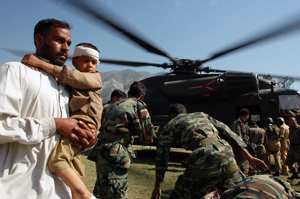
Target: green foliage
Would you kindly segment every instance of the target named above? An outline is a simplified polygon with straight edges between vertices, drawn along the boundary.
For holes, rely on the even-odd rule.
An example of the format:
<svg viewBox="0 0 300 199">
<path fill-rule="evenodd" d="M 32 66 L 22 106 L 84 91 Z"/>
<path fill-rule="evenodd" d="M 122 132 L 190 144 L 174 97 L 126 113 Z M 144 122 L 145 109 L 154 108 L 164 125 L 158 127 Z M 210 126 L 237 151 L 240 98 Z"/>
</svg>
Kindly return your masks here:
<svg viewBox="0 0 300 199">
<path fill-rule="evenodd" d="M 284 88 L 290 88 L 292 84 L 293 84 L 295 80 L 292 78 L 287 76 L 281 77 L 276 80 L 274 80 L 272 76 L 269 74 L 265 76 L 263 76 L 263 79 L 265 79 L 275 82 L 279 87 Z"/>
</svg>

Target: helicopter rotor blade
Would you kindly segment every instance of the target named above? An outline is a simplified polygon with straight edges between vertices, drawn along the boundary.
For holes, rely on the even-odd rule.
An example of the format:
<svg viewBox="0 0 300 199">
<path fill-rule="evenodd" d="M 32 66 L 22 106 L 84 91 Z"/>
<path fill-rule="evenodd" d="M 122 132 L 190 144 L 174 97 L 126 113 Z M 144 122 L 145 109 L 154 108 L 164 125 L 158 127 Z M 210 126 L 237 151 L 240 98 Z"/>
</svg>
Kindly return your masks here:
<svg viewBox="0 0 300 199">
<path fill-rule="evenodd" d="M 63 2 L 65 2 L 87 15 L 87 16 L 92 17 L 96 20 L 104 23 L 116 31 L 122 34 L 135 43 L 150 52 L 153 53 L 166 57 L 173 61 L 176 59 L 169 55 L 165 52 L 159 49 L 145 40 L 139 37 L 127 28 L 127 29 L 123 27 L 128 27 L 127 22 L 125 26 L 123 21 L 122 21 L 123 26 L 115 21 L 111 20 L 113 19 L 108 14 L 108 9 L 103 6 L 103 4 L 100 5 L 102 6 L 93 6 L 81 0 L 67 0 Z M 110 10 L 109 13 L 113 13 Z"/>
<path fill-rule="evenodd" d="M 153 66 L 166 68 L 168 67 L 163 64 L 160 64 L 144 62 L 129 61 L 117 60 L 102 59 L 98 59 L 100 60 L 100 62 L 104 63 L 117 65 L 132 66 L 136 67 L 147 66 Z"/>
<path fill-rule="evenodd" d="M 34 52 L 35 51 L 20 50 L 13 49 L 1 48 L 3 50 L 13 55 L 20 57 L 22 57 L 27 54 L 33 54 Z"/>
<path fill-rule="evenodd" d="M 299 29 L 300 29 L 300 16 L 298 16 L 289 23 L 287 24 L 285 24 L 278 28 L 274 28 L 273 30 L 269 31 L 266 33 L 260 34 L 252 39 L 233 46 L 229 48 L 214 54 L 209 58 L 201 61 L 204 63 L 220 57 L 230 53 L 237 50 L 247 47 L 254 44 L 268 40 L 276 37 L 281 36 L 285 34 L 290 33 Z"/>
<path fill-rule="evenodd" d="M 164 63 L 165 64 L 160 64 L 145 62 L 127 61 L 121 60 L 103 59 L 99 59 L 100 62 L 108 64 L 120 65 L 127 66 L 139 67 L 144 66 L 153 66 L 165 68 L 170 68 L 168 64 Z M 33 52 L 23 50 L 19 50 L 3 48 L 1 49 L 7 52 L 16 56 L 22 57 L 26 54 L 32 54 Z M 69 59 L 73 58 L 72 57 L 72 55 L 67 58 Z"/>
</svg>

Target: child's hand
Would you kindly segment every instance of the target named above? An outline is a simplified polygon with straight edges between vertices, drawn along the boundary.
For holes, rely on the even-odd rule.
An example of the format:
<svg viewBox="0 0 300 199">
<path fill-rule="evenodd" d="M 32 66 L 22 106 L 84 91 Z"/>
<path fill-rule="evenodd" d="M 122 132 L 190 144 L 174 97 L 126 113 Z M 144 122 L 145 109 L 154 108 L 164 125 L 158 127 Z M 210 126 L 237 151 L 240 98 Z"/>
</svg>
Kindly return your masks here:
<svg viewBox="0 0 300 199">
<path fill-rule="evenodd" d="M 23 62 L 22 63 L 27 66 L 33 70 L 37 71 L 41 70 L 38 68 Z"/>
<path fill-rule="evenodd" d="M 43 61 L 38 58 L 33 54 L 27 54 L 23 57 L 22 62 L 22 63 L 34 70 L 38 71 L 40 70 L 36 67 L 40 67 L 39 66 Z"/>
</svg>

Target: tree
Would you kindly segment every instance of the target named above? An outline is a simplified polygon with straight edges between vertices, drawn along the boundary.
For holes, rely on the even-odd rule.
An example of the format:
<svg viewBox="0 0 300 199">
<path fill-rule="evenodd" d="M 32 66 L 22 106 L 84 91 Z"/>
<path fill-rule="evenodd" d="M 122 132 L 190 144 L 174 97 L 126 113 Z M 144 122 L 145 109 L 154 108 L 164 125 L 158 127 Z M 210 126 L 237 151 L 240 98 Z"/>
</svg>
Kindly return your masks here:
<svg viewBox="0 0 300 199">
<path fill-rule="evenodd" d="M 276 80 L 274 80 L 272 76 L 269 73 L 268 75 L 264 75 L 263 78 L 264 79 L 265 79 L 275 82 L 279 87 L 284 88 L 290 88 L 292 84 L 293 84 L 295 80 L 292 78 L 287 76 L 283 77 L 280 77 Z"/>
</svg>

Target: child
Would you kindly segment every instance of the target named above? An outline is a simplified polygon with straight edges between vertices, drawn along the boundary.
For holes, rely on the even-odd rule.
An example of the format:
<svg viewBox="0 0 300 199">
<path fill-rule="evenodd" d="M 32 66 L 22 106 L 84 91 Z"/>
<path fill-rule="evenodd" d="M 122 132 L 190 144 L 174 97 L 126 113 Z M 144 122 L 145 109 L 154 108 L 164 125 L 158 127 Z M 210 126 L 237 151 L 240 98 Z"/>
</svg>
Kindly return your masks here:
<svg viewBox="0 0 300 199">
<path fill-rule="evenodd" d="M 80 43 L 75 48 L 72 60 L 72 64 L 76 69 L 72 70 L 69 66 L 66 65 L 62 67 L 51 64 L 41 60 L 34 55 L 25 55 L 22 61 L 23 63 L 43 69 L 56 77 L 60 83 L 65 83 L 70 86 L 72 97 L 70 101 L 70 107 L 71 117 L 78 120 L 82 120 L 86 123 L 90 123 L 96 126 L 97 130 L 100 128 L 102 111 L 103 110 L 102 101 L 100 94 L 102 87 L 101 76 L 96 70 L 97 66 L 99 63 L 99 50 L 94 45 L 87 43 Z M 48 162 L 48 165 L 50 172 L 60 177 L 72 190 L 72 199 L 80 198 L 81 199 L 87 199 L 94 198 L 82 181 L 84 174 L 84 166 L 81 162 L 80 157 L 80 149 L 72 145 L 70 140 L 66 137 L 62 137 L 57 144 L 52 153 Z"/>
</svg>

